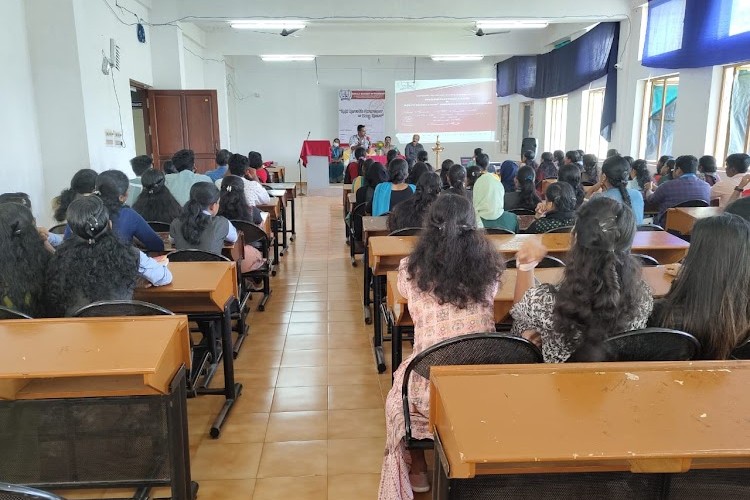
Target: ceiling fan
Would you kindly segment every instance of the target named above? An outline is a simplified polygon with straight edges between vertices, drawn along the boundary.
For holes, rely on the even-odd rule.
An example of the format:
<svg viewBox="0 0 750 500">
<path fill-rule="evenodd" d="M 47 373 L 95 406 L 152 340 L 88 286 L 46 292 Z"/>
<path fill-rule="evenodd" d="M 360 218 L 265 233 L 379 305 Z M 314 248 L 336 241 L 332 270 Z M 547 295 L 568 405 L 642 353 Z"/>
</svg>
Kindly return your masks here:
<svg viewBox="0 0 750 500">
<path fill-rule="evenodd" d="M 476 28 L 472 30 L 471 30 L 474 34 L 476 36 L 481 37 L 485 36 L 494 35 L 505 34 L 510 33 L 510 30 L 499 31 L 493 32 L 486 32 L 481 28 Z"/>
<path fill-rule="evenodd" d="M 290 36 L 291 35 L 296 32 L 300 30 L 300 28 L 294 28 L 290 29 L 284 28 L 279 34 L 284 37 Z"/>
</svg>

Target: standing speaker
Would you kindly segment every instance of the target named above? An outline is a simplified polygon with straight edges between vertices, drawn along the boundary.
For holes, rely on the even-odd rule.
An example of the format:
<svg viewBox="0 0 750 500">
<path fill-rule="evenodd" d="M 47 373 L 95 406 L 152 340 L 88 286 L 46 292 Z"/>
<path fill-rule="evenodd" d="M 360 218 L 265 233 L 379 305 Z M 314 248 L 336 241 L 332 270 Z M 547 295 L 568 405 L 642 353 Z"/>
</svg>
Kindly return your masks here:
<svg viewBox="0 0 750 500">
<path fill-rule="evenodd" d="M 522 139 L 521 155 L 526 151 L 531 150 L 536 158 L 537 146 L 537 142 L 536 138 L 530 137 Z"/>
</svg>

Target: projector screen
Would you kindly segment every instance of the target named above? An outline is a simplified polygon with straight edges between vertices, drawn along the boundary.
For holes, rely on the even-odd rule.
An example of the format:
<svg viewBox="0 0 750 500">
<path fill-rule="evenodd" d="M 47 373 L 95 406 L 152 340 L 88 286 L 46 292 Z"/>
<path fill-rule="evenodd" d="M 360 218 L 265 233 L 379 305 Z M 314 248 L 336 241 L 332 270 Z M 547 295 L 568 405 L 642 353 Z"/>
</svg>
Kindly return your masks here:
<svg viewBox="0 0 750 500">
<path fill-rule="evenodd" d="M 410 142 L 413 134 L 420 134 L 422 143 L 433 143 L 439 134 L 441 143 L 495 141 L 497 122 L 496 118 L 497 108 L 495 98 L 495 80 L 491 78 L 469 79 L 400 81 L 395 81 L 395 97 L 396 135 L 401 145 Z"/>
</svg>

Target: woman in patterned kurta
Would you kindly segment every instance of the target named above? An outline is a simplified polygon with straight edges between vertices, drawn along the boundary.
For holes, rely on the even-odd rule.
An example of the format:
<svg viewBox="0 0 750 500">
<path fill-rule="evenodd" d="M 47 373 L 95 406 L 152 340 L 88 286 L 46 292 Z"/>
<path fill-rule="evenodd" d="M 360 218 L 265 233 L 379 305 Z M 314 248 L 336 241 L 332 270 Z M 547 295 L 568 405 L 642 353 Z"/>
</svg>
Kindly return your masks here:
<svg viewBox="0 0 750 500">
<path fill-rule="evenodd" d="M 405 433 L 401 391 L 405 368 L 415 355 L 443 340 L 465 334 L 494 331 L 494 300 L 503 266 L 501 259 L 480 231 L 476 231 L 472 204 L 463 196 L 448 194 L 439 197 L 433 204 L 425 221 L 425 229 L 412 255 L 402 260 L 399 267 L 398 284 L 399 291 L 408 301 L 410 314 L 414 324 L 414 353 L 402 362 L 394 374 L 393 386 L 386 399 L 386 416 L 387 438 L 381 477 L 379 499 L 384 500 L 413 499 L 413 492 L 429 491 L 423 450 L 407 451 L 403 442 Z M 429 381 L 414 372 L 411 376 L 409 391 L 412 436 L 417 439 L 433 438 L 428 426 L 429 410 Z"/>
</svg>

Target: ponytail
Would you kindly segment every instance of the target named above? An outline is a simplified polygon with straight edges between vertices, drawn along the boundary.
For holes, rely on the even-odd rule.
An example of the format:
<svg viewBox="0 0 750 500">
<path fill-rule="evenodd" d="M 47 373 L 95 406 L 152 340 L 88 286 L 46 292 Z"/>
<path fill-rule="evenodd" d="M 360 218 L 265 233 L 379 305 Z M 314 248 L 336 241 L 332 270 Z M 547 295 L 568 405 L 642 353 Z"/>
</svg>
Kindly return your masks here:
<svg viewBox="0 0 750 500">
<path fill-rule="evenodd" d="M 615 187 L 617 187 L 620 193 L 623 200 L 623 203 L 629 207 L 632 208 L 632 202 L 629 194 L 625 185 L 620 180 Z"/>
<path fill-rule="evenodd" d="M 529 166 L 524 166 L 519 169 L 516 175 L 519 185 L 519 207 L 531 210 L 535 210 L 537 205 L 541 200 L 536 191 L 534 172 L 534 169 Z"/>
<path fill-rule="evenodd" d="M 629 176 L 630 166 L 628 162 L 622 157 L 617 155 L 609 158 L 605 161 L 602 167 L 602 173 L 613 187 L 618 189 L 621 195 L 624 204 L 632 209 L 632 204 L 630 196 L 626 188 L 626 183 Z"/>
<path fill-rule="evenodd" d="M 179 220 L 181 221 L 180 228 L 182 235 L 187 242 L 193 245 L 199 245 L 203 231 L 206 229 L 212 218 L 203 212 L 219 200 L 220 194 L 219 190 L 213 183 L 207 182 L 198 182 L 191 187 L 190 198 L 183 208 Z"/>
</svg>

